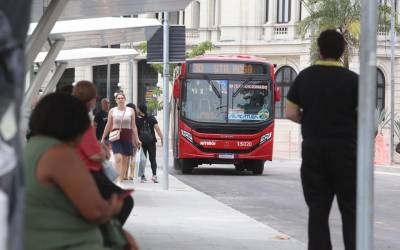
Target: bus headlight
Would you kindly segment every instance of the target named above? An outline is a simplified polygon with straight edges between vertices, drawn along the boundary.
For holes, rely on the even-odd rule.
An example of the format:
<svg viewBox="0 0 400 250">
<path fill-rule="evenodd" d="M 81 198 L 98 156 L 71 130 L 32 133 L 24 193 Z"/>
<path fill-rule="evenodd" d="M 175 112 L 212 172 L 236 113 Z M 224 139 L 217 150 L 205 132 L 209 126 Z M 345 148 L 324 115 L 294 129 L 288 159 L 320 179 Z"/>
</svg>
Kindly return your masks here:
<svg viewBox="0 0 400 250">
<path fill-rule="evenodd" d="M 186 131 L 181 129 L 181 133 L 183 137 L 190 141 L 192 143 L 193 143 L 193 139 L 191 133 L 190 133 Z"/>
<path fill-rule="evenodd" d="M 260 144 L 262 144 L 269 140 L 272 136 L 272 132 L 270 132 L 264 135 L 260 138 Z"/>
</svg>

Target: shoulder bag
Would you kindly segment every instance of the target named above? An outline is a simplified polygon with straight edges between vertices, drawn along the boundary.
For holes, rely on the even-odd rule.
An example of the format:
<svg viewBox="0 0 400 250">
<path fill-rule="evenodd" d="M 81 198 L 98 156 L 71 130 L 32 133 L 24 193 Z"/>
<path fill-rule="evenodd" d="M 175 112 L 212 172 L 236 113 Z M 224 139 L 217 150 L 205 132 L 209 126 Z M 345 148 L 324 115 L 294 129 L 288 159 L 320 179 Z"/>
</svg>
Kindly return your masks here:
<svg viewBox="0 0 400 250">
<path fill-rule="evenodd" d="M 123 115 L 121 119 L 120 128 L 117 130 L 113 130 L 115 131 L 110 132 L 109 137 L 109 141 L 113 142 L 119 140 L 120 138 L 120 131 L 121 133 L 123 119 L 126 111 L 126 107 L 123 114 Z"/>
</svg>

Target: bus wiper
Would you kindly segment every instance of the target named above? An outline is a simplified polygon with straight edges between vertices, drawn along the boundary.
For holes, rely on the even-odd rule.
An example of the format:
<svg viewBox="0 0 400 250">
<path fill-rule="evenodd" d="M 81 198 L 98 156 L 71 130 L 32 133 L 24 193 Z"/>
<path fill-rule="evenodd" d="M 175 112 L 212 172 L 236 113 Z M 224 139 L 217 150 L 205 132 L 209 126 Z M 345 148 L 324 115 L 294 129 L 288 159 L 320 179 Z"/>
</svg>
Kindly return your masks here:
<svg viewBox="0 0 400 250">
<path fill-rule="evenodd" d="M 217 96 L 218 98 L 222 98 L 222 97 L 219 91 L 215 86 L 212 81 L 213 80 L 207 79 L 207 81 L 212 88 L 214 92 Z"/>
<path fill-rule="evenodd" d="M 233 97 L 236 97 L 241 90 L 242 90 L 245 85 L 247 85 L 247 83 L 251 80 L 250 76 L 248 79 L 243 82 L 237 90 L 233 93 Z"/>
</svg>

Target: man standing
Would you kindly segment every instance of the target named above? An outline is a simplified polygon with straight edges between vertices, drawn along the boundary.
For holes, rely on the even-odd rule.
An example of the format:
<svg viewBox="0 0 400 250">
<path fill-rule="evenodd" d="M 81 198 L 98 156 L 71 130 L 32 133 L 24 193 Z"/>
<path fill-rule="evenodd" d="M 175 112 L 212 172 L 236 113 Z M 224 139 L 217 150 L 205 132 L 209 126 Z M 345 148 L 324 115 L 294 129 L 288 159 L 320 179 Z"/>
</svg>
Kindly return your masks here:
<svg viewBox="0 0 400 250">
<path fill-rule="evenodd" d="M 356 192 L 356 156 L 358 85 L 358 75 L 342 66 L 339 60 L 344 51 L 345 43 L 343 36 L 335 30 L 326 30 L 319 35 L 318 44 L 321 60 L 317 61 L 315 65 L 309 67 L 300 72 L 290 89 L 287 97 L 288 101 L 286 115 L 288 119 L 301 124 L 303 140 L 302 145 L 302 156 L 301 175 L 304 197 L 309 209 L 308 232 L 308 250 L 332 250 L 329 227 L 329 215 L 332 203 L 335 195 L 341 212 L 343 227 L 343 237 L 346 250 L 355 250 Z"/>
<path fill-rule="evenodd" d="M 101 109 L 100 111 L 96 113 L 94 120 L 94 125 L 96 129 L 96 136 L 98 140 L 101 140 L 103 133 L 104 129 L 108 119 L 109 103 L 108 99 L 107 98 L 103 98 L 101 101 Z"/>
</svg>

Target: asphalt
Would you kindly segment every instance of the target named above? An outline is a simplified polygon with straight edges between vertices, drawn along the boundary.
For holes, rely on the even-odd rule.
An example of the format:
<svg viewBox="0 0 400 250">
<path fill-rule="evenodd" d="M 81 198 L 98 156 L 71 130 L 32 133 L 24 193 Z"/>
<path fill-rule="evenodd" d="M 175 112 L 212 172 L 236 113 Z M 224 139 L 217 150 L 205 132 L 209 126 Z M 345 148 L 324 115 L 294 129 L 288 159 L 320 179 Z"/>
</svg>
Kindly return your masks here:
<svg viewBox="0 0 400 250">
<path fill-rule="evenodd" d="M 183 183 L 173 176 L 168 174 L 169 186 L 168 190 L 164 190 L 161 182 L 163 174 L 162 169 L 158 169 L 158 176 L 161 183 L 154 183 L 150 181 L 142 183 L 137 179 L 133 181 L 126 181 L 117 184 L 124 188 L 135 188 L 133 195 L 135 202 L 135 206 L 125 225 L 125 229 L 132 233 L 138 242 L 141 250 L 241 250 L 303 250 L 307 248 L 305 244 L 289 236 L 238 211 L 195 189 Z M 375 167 L 375 171 L 382 174 L 389 173 L 400 174 L 400 165 Z M 146 176 L 151 177 L 150 165 L 146 165 Z M 170 156 L 170 166 L 172 165 Z"/>
<path fill-rule="evenodd" d="M 169 174 L 169 189 L 164 191 L 162 183 L 155 184 L 151 182 L 141 183 L 137 181 L 126 181 L 118 185 L 127 188 L 135 188 L 133 195 L 135 202 L 135 206 L 124 228 L 132 233 L 139 243 L 141 250 L 201 250 L 205 249 L 220 250 L 301 250 L 306 249 L 305 245 L 299 241 L 288 236 L 239 212 L 203 193 L 196 190 L 178 180 L 173 176 Z M 150 176 L 149 167 L 146 167 L 147 175 Z M 158 176 L 162 178 L 162 171 L 159 171 Z"/>
</svg>

